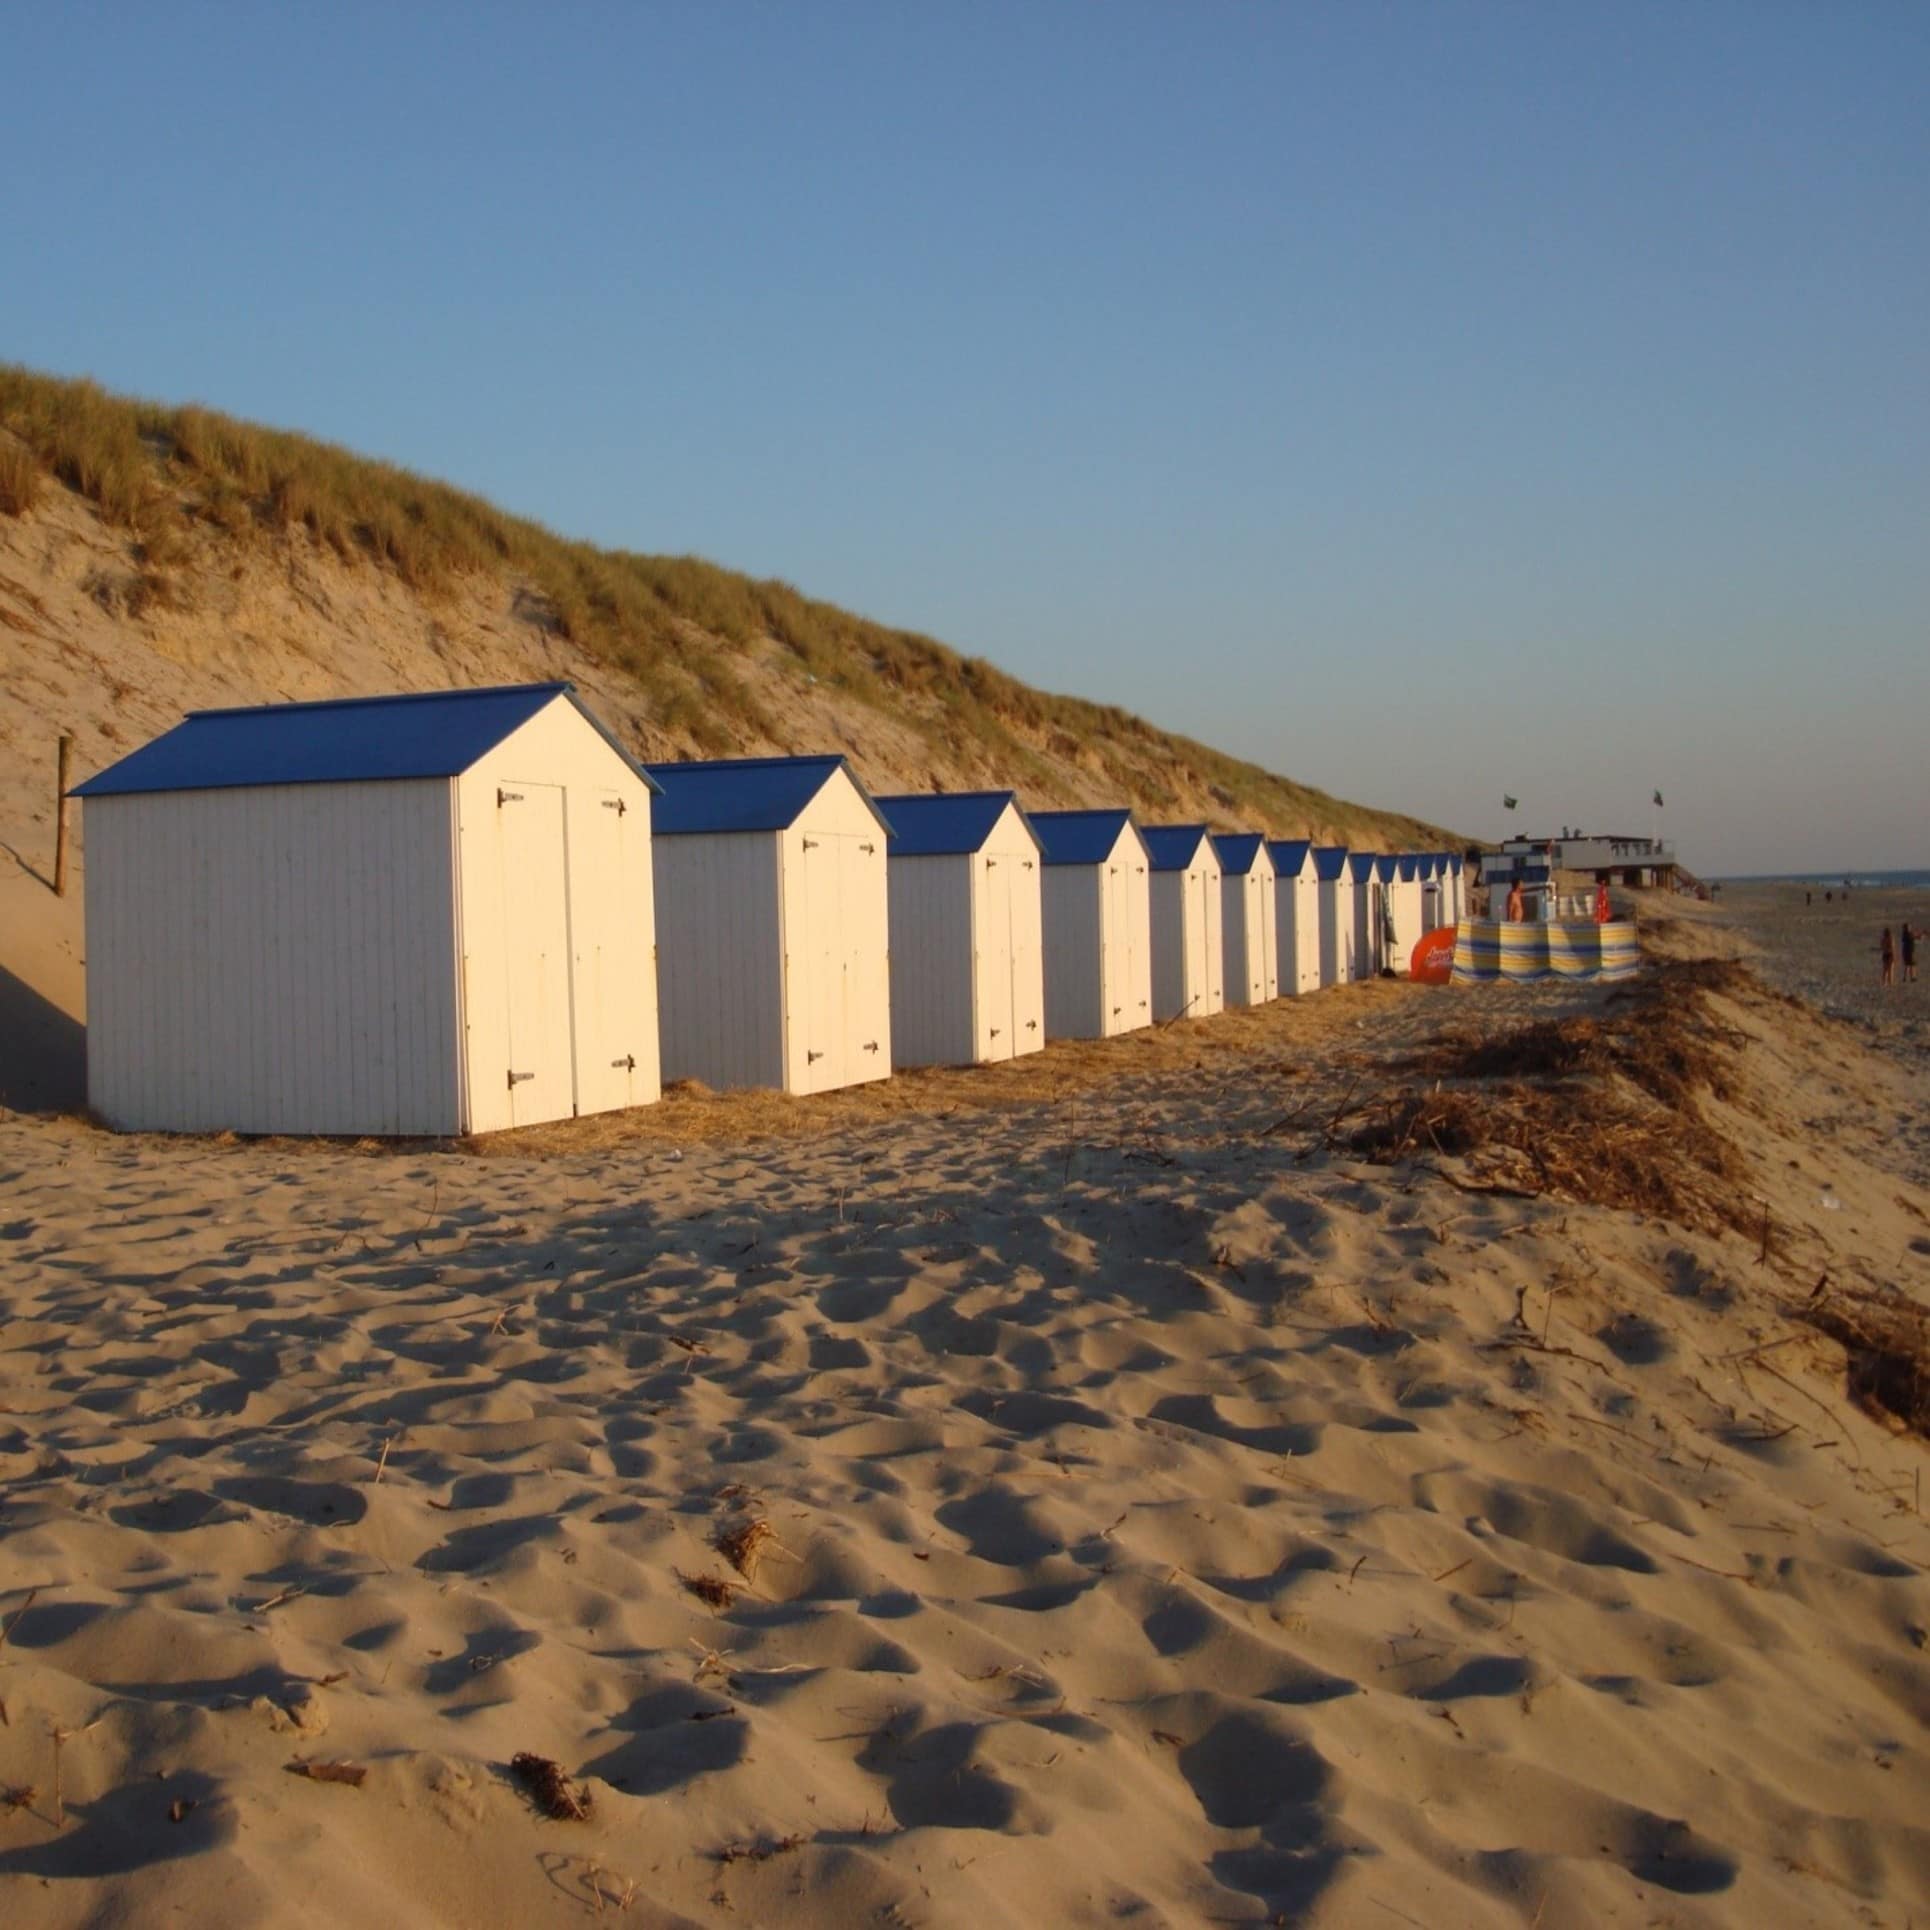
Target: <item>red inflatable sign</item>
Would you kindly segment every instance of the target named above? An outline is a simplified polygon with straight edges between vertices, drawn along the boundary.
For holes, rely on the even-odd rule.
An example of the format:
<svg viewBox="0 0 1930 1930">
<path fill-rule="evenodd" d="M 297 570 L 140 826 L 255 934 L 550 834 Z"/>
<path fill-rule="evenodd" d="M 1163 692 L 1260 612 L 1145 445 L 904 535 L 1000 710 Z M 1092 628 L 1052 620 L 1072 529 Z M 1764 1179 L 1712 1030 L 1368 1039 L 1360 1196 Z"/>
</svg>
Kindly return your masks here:
<svg viewBox="0 0 1930 1930">
<path fill-rule="evenodd" d="M 1416 944 L 1411 955 L 1410 976 L 1414 982 L 1443 985 L 1450 983 L 1457 928 L 1450 926 L 1427 932 Z"/>
</svg>

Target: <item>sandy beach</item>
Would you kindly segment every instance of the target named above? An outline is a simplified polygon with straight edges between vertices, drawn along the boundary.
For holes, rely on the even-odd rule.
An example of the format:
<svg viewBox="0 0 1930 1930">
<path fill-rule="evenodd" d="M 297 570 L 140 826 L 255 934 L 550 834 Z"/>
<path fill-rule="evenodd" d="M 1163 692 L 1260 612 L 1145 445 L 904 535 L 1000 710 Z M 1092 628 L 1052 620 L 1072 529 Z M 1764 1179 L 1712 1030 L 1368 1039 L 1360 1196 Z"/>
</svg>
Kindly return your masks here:
<svg viewBox="0 0 1930 1930">
<path fill-rule="evenodd" d="M 1737 956 L 1856 1020 L 1826 1019 L 1742 978 L 1664 979 L 1702 1072 L 1673 1111 L 1614 1075 L 1555 1088 L 1554 1104 L 1610 1120 L 1600 1172 L 1450 1143 L 1425 1109 L 1468 1083 L 1439 1071 L 1530 1020 L 1574 1039 L 1628 1026 L 1623 989 L 1353 987 L 988 1074 L 930 1074 L 825 1103 L 678 1094 L 651 1112 L 449 1148 L 118 1138 L 69 1115 L 0 1115 L 0 1892 L 8 1924 L 946 1924 L 1903 1925 L 1930 1912 L 1930 1555 L 1922 1448 L 1869 1370 L 1809 1316 L 1862 1294 L 1930 1298 L 1922 985 L 1867 1014 L 1850 978 L 1875 894 L 1838 926 L 1738 892 L 1722 907 L 1646 918 L 1659 956 Z M 1638 1154 L 1684 1124 L 1713 1146 L 1689 1196 L 1643 1205 Z"/>
</svg>

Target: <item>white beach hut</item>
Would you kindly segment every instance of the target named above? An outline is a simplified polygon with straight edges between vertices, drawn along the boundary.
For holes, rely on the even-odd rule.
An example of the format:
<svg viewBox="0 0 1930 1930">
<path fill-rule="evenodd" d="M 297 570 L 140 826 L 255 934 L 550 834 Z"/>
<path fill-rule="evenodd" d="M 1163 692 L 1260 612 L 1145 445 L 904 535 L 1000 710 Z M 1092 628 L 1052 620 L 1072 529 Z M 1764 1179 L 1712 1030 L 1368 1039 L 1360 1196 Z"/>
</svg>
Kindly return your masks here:
<svg viewBox="0 0 1930 1930">
<path fill-rule="evenodd" d="M 903 1066 L 983 1063 L 1009 1059 L 1041 1049 L 1045 1043 L 1041 846 L 1012 792 L 884 796 L 876 800 L 891 826 L 888 847 L 891 1027 L 895 1063 Z"/>
<path fill-rule="evenodd" d="M 1321 984 L 1318 879 L 1311 842 L 1305 840 L 1269 841 L 1268 849 L 1274 867 L 1279 990 L 1282 996 L 1294 996 L 1317 990 Z"/>
<path fill-rule="evenodd" d="M 1349 852 L 1347 877 L 1352 893 L 1352 932 L 1348 949 L 1349 975 L 1356 980 L 1376 977 L 1381 969 L 1385 932 L 1374 853 Z"/>
<path fill-rule="evenodd" d="M 1149 859 L 1142 835 L 1125 809 L 1031 812 L 1028 817 L 1043 852 L 1042 896 L 1046 1031 L 1048 1038 L 1114 1036 L 1152 1022 Z"/>
<path fill-rule="evenodd" d="M 1144 838 L 1150 856 L 1153 1012 L 1158 1021 L 1207 1016 L 1224 1009 L 1222 872 L 1205 825 L 1144 827 Z"/>
<path fill-rule="evenodd" d="M 85 815 L 89 1103 L 114 1125 L 135 1129 L 365 1135 L 467 1134 L 647 1103 L 658 1096 L 650 782 L 565 683 L 200 712 L 78 788 Z"/>
<path fill-rule="evenodd" d="M 1315 847 L 1312 854 L 1316 872 L 1318 912 L 1320 985 L 1326 988 L 1348 980 L 1352 925 L 1352 886 L 1348 871 L 1348 850 L 1344 847 Z"/>
<path fill-rule="evenodd" d="M 1215 835 L 1212 842 L 1222 873 L 1224 989 L 1227 1003 L 1250 1006 L 1269 1002 L 1280 995 L 1275 870 L 1264 838 L 1257 832 Z"/>
<path fill-rule="evenodd" d="M 805 1095 L 887 1077 L 891 1069 L 886 842 L 890 827 L 842 755 L 673 762 L 647 767 L 661 789 L 656 816 L 655 867 L 663 1071 L 666 1081 L 690 1078 L 717 1088 L 766 1087 Z"/>
<path fill-rule="evenodd" d="M 1425 905 L 1421 857 L 1417 854 L 1401 854 L 1396 858 L 1388 891 L 1388 910 L 1394 936 L 1393 947 L 1395 971 L 1405 974 L 1410 964 L 1413 947 L 1428 928 L 1424 921 Z"/>
</svg>

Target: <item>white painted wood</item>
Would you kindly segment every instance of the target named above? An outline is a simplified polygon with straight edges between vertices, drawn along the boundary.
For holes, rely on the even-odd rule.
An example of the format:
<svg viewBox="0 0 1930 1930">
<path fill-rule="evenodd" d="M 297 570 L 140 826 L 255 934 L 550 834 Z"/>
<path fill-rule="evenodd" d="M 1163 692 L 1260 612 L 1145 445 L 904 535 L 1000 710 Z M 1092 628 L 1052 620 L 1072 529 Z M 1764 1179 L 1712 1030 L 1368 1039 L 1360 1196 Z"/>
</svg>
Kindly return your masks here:
<svg viewBox="0 0 1930 1930">
<path fill-rule="evenodd" d="M 1269 1002 L 1279 995 L 1278 944 L 1275 877 L 1272 859 L 1263 842 L 1257 847 L 1252 864 L 1243 873 L 1222 868 L 1223 984 L 1228 1005 L 1253 1006 Z"/>
<path fill-rule="evenodd" d="M 895 1063 L 906 1066 L 967 1064 L 981 1055 L 976 1047 L 974 943 L 975 853 L 887 858 L 892 1038 Z"/>
<path fill-rule="evenodd" d="M 650 792 L 645 782 L 568 699 L 560 694 L 467 769 L 455 783 L 468 1131 L 480 1132 L 654 1101 L 660 1094 Z M 511 949 L 530 945 L 531 907 L 541 907 L 546 961 L 542 975 L 511 984 Z M 533 786 L 554 791 L 561 838 L 535 837 L 511 820 L 530 816 L 510 794 L 534 804 Z M 567 1076 L 559 1086 L 543 1067 L 522 1064 L 530 1038 L 538 1039 L 546 1062 L 558 1056 L 558 1026 Z M 549 931 L 557 892 L 562 900 L 562 938 Z M 619 1072 L 610 1062 L 634 1057 L 637 1063 Z M 540 1074 L 510 1086 L 510 1072 Z"/>
<path fill-rule="evenodd" d="M 1042 939 L 1042 866 L 1038 844 L 1015 808 L 1009 804 L 996 822 L 984 848 L 977 875 L 980 891 L 1003 902 L 1003 915 L 996 922 L 996 934 L 980 941 L 981 975 L 1003 981 L 1003 990 L 990 1001 L 1001 1012 L 1009 1015 L 1005 1040 L 991 1040 L 989 1023 L 984 1026 L 987 1047 L 1002 1045 L 991 1057 L 1014 1058 L 1042 1049 L 1045 1041 Z"/>
<path fill-rule="evenodd" d="M 457 968 L 448 780 L 320 784 L 99 797 L 85 801 L 89 1102 L 106 1120 L 125 1129 L 370 1135 L 447 1134 L 462 1130 L 458 1068 Z"/>
<path fill-rule="evenodd" d="M 1320 985 L 1324 988 L 1346 982 L 1351 945 L 1351 883 L 1344 874 L 1340 878 L 1317 880 Z"/>
<path fill-rule="evenodd" d="M 889 1076 L 892 1065 L 889 914 L 885 831 L 852 778 L 839 769 L 783 832 L 659 835 L 655 841 L 664 1077 L 698 1079 L 714 1087 L 768 1086 L 806 1094 Z"/>
<path fill-rule="evenodd" d="M 1134 1030 L 1152 1022 L 1152 976 L 1149 859 L 1138 830 L 1127 822 L 1104 860 L 1090 865 L 1041 865 L 1042 1015 L 1046 1037 L 1099 1038 Z"/>
<path fill-rule="evenodd" d="M 1318 887 L 1310 851 L 1304 855 L 1298 874 L 1275 876 L 1275 913 L 1279 966 L 1279 983 L 1281 996 L 1299 996 L 1320 988 Z"/>
<path fill-rule="evenodd" d="M 658 836 L 653 848 L 663 1080 L 698 1080 L 714 1088 L 787 1087 L 787 1071 L 783 963 L 785 947 L 779 880 L 779 833 Z"/>
<path fill-rule="evenodd" d="M 1200 850 L 1185 871 L 1156 871 L 1151 876 L 1150 913 L 1153 956 L 1152 1011 L 1158 1021 L 1207 1016 L 1224 1009 L 1222 872 L 1208 840 L 1202 839 Z"/>
</svg>

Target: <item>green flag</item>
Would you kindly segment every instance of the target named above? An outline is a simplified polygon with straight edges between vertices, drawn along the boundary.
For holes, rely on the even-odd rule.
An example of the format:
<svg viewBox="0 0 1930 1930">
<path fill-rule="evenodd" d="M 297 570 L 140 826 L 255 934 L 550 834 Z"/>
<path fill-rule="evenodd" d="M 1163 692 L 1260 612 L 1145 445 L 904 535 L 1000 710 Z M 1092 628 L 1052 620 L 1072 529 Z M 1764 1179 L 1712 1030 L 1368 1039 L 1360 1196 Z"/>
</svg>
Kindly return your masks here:
<svg viewBox="0 0 1930 1930">
<path fill-rule="evenodd" d="M 1503 800 L 1504 808 L 1510 811 L 1516 810 L 1518 801 L 1516 797 L 1504 794 Z"/>
<path fill-rule="evenodd" d="M 1662 794 L 1658 788 L 1653 792 L 1653 802 L 1656 807 L 1660 808 L 1664 806 L 1664 799 Z"/>
</svg>

